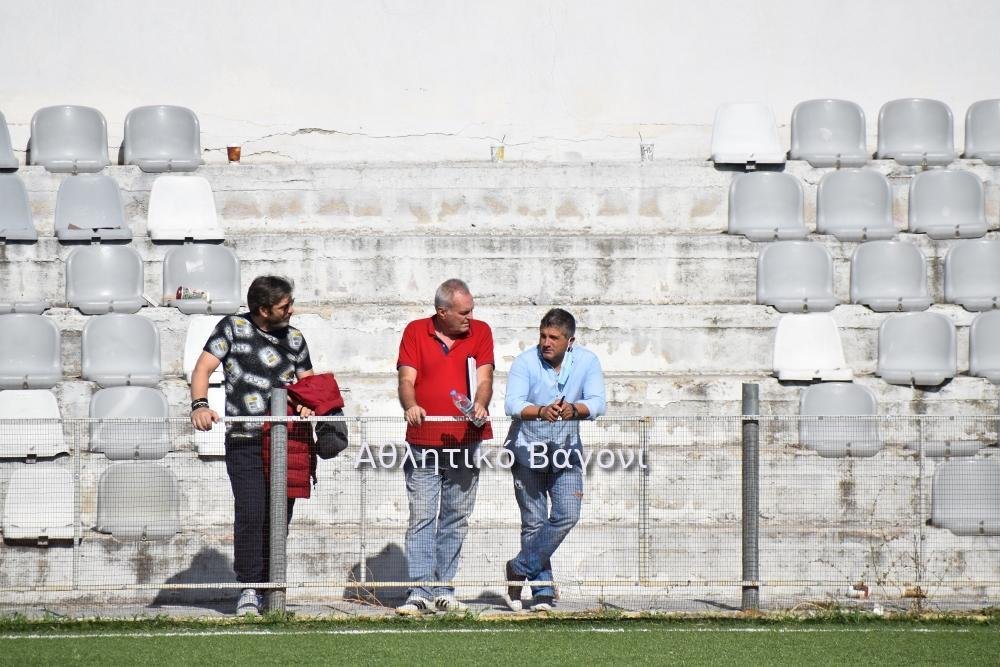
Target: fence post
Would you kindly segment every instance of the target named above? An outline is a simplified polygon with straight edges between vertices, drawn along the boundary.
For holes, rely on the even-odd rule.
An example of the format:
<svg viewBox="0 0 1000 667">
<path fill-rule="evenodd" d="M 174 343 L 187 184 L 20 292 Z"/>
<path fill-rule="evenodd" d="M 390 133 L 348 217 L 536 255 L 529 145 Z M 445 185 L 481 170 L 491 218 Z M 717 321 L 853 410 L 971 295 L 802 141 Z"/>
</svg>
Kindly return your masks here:
<svg viewBox="0 0 1000 667">
<path fill-rule="evenodd" d="M 360 466 L 360 482 L 359 501 L 360 505 L 359 516 L 359 577 L 362 584 L 367 583 L 367 488 L 366 467 Z M 359 441 L 363 447 L 368 444 L 368 433 L 367 422 L 358 417 L 357 421 L 360 435 Z"/>
<path fill-rule="evenodd" d="M 649 579 L 650 539 L 648 521 L 649 508 L 648 471 L 648 430 L 652 420 L 648 417 L 643 417 L 639 424 L 640 434 L 640 453 L 643 461 L 647 462 L 647 467 L 639 471 L 640 504 L 639 509 L 639 584 L 642 585 Z"/>
<path fill-rule="evenodd" d="M 79 425 L 75 424 L 72 430 L 73 455 L 74 509 L 74 526 L 72 574 L 72 588 L 75 594 L 80 583 L 81 571 L 82 547 L 82 494 L 81 490 L 82 480 L 82 436 Z M 63 429 L 63 423 L 59 422 L 59 428 Z"/>
<path fill-rule="evenodd" d="M 269 582 L 282 585 L 286 580 L 287 514 L 287 444 L 288 431 L 285 421 L 271 423 L 270 438 L 270 538 L 269 543 L 270 551 Z M 287 391 L 283 388 L 275 388 L 271 394 L 270 415 L 285 417 L 287 413 Z M 272 588 L 267 593 L 267 611 L 285 613 L 285 588 Z"/>
<path fill-rule="evenodd" d="M 759 414 L 759 385 L 745 382 L 742 386 L 742 573 L 742 602 L 741 607 L 743 611 L 755 610 L 759 609 L 759 552 L 758 548 L 759 526 L 759 422 L 756 418 Z"/>
</svg>

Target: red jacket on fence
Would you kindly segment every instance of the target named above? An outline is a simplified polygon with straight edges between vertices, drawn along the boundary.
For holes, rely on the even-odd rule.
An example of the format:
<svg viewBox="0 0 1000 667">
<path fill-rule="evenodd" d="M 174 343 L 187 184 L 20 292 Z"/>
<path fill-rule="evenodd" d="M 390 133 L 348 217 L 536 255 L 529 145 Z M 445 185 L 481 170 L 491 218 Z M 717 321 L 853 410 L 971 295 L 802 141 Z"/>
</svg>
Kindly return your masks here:
<svg viewBox="0 0 1000 667">
<path fill-rule="evenodd" d="M 312 483 L 315 479 L 317 459 L 314 447 L 312 426 L 308 422 L 287 422 L 288 430 L 288 445 L 287 498 L 310 498 Z M 291 400 L 288 409 L 288 415 L 295 415 L 292 405 L 297 404 L 310 408 L 318 416 L 327 415 L 344 407 L 344 401 L 333 373 L 324 373 L 305 377 L 286 387 Z M 263 447 L 262 452 L 265 478 L 269 480 L 270 466 L 270 428 L 274 422 L 268 422 L 263 425 Z"/>
</svg>

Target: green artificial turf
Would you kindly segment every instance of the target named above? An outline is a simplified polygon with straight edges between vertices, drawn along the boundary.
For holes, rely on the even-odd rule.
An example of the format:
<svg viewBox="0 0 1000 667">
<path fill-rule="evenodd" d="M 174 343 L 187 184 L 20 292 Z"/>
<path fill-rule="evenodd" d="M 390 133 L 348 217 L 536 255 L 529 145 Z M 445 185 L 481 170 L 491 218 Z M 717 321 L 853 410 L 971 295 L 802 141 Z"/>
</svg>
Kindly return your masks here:
<svg viewBox="0 0 1000 667">
<path fill-rule="evenodd" d="M 735 665 L 872 664 L 997 664 L 1000 645 L 1000 626 L 995 620 L 887 621 L 860 619 L 814 619 L 809 622 L 765 619 L 699 620 L 598 618 L 510 623 L 475 620 L 435 620 L 408 622 L 338 622 L 172 623 L 168 621 L 124 623 L 9 623 L 0 630 L 0 652 L 4 664 L 406 664 L 479 665 L 512 662 L 527 664 L 731 664 Z"/>
</svg>

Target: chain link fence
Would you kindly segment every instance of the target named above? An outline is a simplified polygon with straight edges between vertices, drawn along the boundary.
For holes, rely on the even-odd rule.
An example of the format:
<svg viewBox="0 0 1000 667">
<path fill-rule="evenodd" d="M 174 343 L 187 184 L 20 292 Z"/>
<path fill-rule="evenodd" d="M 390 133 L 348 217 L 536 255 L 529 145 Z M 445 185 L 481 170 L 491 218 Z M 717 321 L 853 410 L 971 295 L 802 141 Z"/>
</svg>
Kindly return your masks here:
<svg viewBox="0 0 1000 667">
<path fill-rule="evenodd" d="M 551 560 L 561 610 L 621 609 L 626 610 L 714 611 L 740 609 L 744 587 L 754 587 L 765 609 L 831 605 L 955 609 L 993 605 L 1000 596 L 1000 465 L 997 455 L 997 419 L 977 417 L 705 417 L 605 418 L 580 424 L 585 466 L 582 516 Z M 14 420 L 0 420 L 0 492 L 4 498 L 0 555 L 0 612 L 129 615 L 139 613 L 232 613 L 240 587 L 233 572 L 233 502 L 219 426 L 211 435 L 195 434 L 187 420 Z M 405 549 L 408 503 L 403 474 L 405 425 L 400 418 L 347 418 L 351 447 L 335 459 L 318 461 L 310 498 L 296 501 L 286 540 L 288 608 L 318 613 L 378 613 L 402 602 L 408 585 Z M 479 486 L 455 584 L 457 597 L 478 611 L 503 610 L 504 564 L 518 552 L 521 521 L 503 443 L 510 420 L 493 418 L 494 439 L 483 444 L 478 454 Z M 750 420 L 758 430 L 758 514 L 759 578 L 747 581 L 743 564 L 743 428 Z"/>
</svg>

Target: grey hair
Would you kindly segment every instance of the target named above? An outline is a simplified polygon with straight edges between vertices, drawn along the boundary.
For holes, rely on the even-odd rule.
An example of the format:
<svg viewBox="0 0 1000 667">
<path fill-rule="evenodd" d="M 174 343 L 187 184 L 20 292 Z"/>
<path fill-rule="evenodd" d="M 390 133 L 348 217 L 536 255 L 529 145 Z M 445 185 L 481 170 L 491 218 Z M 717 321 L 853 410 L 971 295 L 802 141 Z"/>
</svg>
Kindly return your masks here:
<svg viewBox="0 0 1000 667">
<path fill-rule="evenodd" d="M 471 295 L 471 291 L 466 283 L 460 279 L 453 278 L 445 281 L 437 288 L 434 299 L 434 303 L 435 309 L 449 308 L 452 304 L 454 295 L 459 293 Z"/>
</svg>

